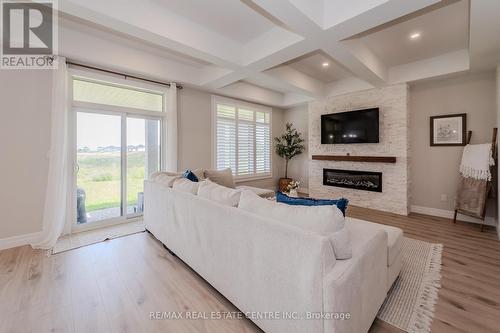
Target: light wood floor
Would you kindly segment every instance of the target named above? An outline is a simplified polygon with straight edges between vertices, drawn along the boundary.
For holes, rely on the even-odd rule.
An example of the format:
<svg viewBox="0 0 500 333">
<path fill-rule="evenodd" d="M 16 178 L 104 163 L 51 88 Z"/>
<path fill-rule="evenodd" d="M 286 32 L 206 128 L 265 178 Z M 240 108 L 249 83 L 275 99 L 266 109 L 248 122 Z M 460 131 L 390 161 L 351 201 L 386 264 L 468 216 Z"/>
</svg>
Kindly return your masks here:
<svg viewBox="0 0 500 333">
<path fill-rule="evenodd" d="M 258 328 L 248 320 L 149 320 L 150 311 L 237 311 L 236 308 L 178 259 L 172 256 L 148 232 L 129 236 L 50 256 L 27 247 L 11 249 L 0 252 L 0 332 L 217 332 L 261 332 Z M 500 245 L 493 230 L 480 233 L 477 226 L 464 223 L 453 225 L 450 220 L 415 214 L 407 217 L 352 207 L 348 215 L 402 228 L 408 237 L 444 244 L 442 282 L 436 313 L 432 328 L 432 332 L 500 332 Z M 395 328 L 376 320 L 370 332 L 401 332 Z"/>
</svg>

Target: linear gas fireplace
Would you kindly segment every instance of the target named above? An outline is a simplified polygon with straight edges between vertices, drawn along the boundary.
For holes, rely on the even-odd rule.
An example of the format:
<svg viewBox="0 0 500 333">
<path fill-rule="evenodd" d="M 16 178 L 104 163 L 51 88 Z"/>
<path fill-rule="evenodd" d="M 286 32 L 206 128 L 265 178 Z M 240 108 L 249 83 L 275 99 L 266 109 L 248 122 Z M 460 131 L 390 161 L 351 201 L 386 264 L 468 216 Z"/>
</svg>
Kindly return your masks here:
<svg viewBox="0 0 500 333">
<path fill-rule="evenodd" d="M 358 171 L 334 169 L 323 169 L 323 185 L 341 187 L 367 191 L 382 192 L 382 173 L 380 172 Z"/>
</svg>

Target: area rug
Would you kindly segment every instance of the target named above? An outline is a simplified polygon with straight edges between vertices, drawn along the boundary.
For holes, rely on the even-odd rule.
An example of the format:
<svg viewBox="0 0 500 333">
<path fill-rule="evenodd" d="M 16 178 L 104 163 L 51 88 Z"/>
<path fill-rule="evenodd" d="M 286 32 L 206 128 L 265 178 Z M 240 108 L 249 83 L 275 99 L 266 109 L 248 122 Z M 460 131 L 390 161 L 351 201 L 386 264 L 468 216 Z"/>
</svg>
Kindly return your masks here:
<svg viewBox="0 0 500 333">
<path fill-rule="evenodd" d="M 440 287 L 441 275 L 441 263 L 443 244 L 434 244 L 417 240 L 411 239 L 404 237 L 403 242 L 402 254 L 403 264 L 401 273 L 389 292 L 387 297 L 378 314 L 379 319 L 406 332 L 415 333 L 430 332 L 433 318 L 435 305 L 438 299 L 438 291 Z"/>
<path fill-rule="evenodd" d="M 52 250 L 52 254 L 56 254 L 62 252 L 93 244 L 107 240 L 125 236 L 145 231 L 144 223 L 142 221 L 138 222 L 132 222 L 93 230 L 64 236 L 59 238 Z"/>
</svg>

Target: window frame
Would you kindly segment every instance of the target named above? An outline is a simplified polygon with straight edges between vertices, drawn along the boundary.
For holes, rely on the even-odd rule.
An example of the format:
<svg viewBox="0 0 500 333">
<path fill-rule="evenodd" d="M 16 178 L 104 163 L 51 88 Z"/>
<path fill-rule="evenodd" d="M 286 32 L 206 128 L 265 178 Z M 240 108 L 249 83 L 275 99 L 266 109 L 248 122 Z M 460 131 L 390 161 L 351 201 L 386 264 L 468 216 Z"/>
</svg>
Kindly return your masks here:
<svg viewBox="0 0 500 333">
<path fill-rule="evenodd" d="M 274 158 L 272 140 L 272 108 L 265 106 L 216 95 L 212 95 L 211 116 L 212 135 L 211 142 L 211 147 L 212 151 L 211 158 L 211 164 L 213 169 L 217 169 L 217 104 L 223 104 L 234 107 L 237 109 L 241 108 L 253 111 L 254 113 L 254 118 L 253 122 L 254 126 L 254 144 L 253 148 L 254 162 L 254 171 L 256 168 L 256 129 L 255 125 L 260 124 L 255 121 L 255 115 L 257 111 L 268 113 L 269 115 L 269 164 L 269 173 L 262 173 L 250 175 L 240 176 L 237 175 L 238 165 L 238 125 L 239 121 L 237 112 L 235 117 L 236 133 L 236 170 L 233 170 L 234 179 L 236 183 L 258 180 L 270 179 L 273 178 L 273 160 Z M 248 121 L 244 121 L 242 122 L 249 123 Z"/>
<path fill-rule="evenodd" d="M 128 214 L 126 209 L 127 195 L 127 174 L 126 123 L 128 118 L 135 118 L 155 120 L 160 121 L 160 170 L 165 164 L 167 144 L 166 122 L 168 113 L 166 109 L 168 94 L 168 88 L 129 79 L 121 78 L 110 75 L 105 75 L 91 71 L 86 71 L 69 67 L 68 72 L 68 112 L 69 134 L 69 159 L 72 169 L 69 173 L 69 190 L 72 196 L 68 204 L 70 232 L 75 233 L 133 221 L 142 219 L 142 213 Z M 121 179 L 121 206 L 122 216 L 78 225 L 76 216 L 77 204 L 76 192 L 77 184 L 77 112 L 115 115 L 120 116 L 122 124 Z M 73 83 L 75 79 L 80 80 L 125 88 L 133 90 L 149 92 L 162 95 L 162 111 L 153 111 L 134 108 L 77 101 L 73 101 Z"/>
</svg>

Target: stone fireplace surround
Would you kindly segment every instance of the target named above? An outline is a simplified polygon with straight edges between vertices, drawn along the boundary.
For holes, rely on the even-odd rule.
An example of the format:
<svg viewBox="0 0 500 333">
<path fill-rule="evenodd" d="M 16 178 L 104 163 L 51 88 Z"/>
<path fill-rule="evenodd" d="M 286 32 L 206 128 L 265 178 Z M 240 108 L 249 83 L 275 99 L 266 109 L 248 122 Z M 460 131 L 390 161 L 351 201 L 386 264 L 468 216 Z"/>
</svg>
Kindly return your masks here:
<svg viewBox="0 0 500 333">
<path fill-rule="evenodd" d="M 409 90 L 407 84 L 397 85 L 328 97 L 324 100 L 312 102 L 308 105 L 309 121 L 309 196 L 320 198 L 331 198 L 346 197 L 352 205 L 407 215 L 409 212 L 409 157 L 410 153 L 409 136 Z M 380 142 L 368 144 L 343 144 L 321 145 L 321 115 L 325 114 L 370 108 L 379 106 L 380 112 Z M 323 169 L 335 169 L 379 172 L 383 174 L 382 181 L 382 192 L 368 191 L 323 185 Z M 312 160 L 311 155 L 348 155 L 356 156 L 360 155 L 371 156 L 396 156 L 396 163 L 389 163 L 345 161 L 328 161 Z"/>
</svg>

